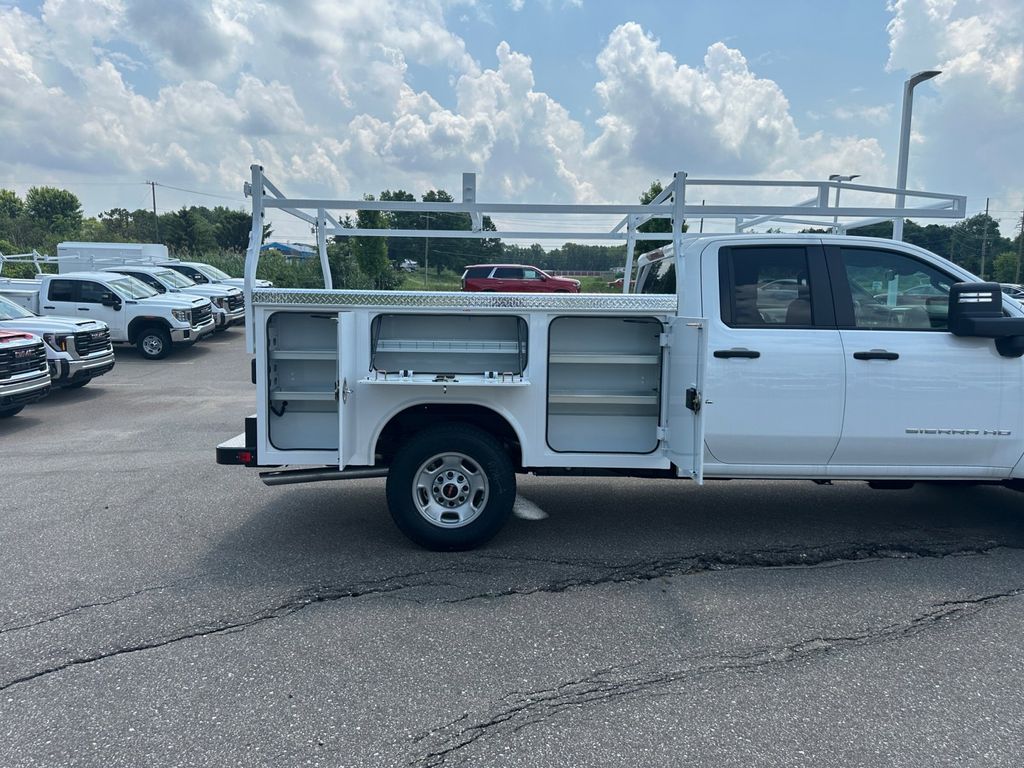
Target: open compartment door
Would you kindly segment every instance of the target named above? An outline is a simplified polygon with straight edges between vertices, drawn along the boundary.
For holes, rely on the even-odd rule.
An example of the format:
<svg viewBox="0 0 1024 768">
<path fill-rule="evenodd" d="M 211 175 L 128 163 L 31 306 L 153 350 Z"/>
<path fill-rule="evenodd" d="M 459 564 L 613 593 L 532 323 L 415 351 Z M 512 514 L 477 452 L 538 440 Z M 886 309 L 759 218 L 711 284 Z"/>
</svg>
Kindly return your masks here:
<svg viewBox="0 0 1024 768">
<path fill-rule="evenodd" d="M 352 312 L 340 312 L 338 316 L 337 330 L 338 368 L 337 388 L 338 422 L 338 446 L 339 468 L 345 468 L 351 461 L 354 449 L 356 425 L 356 382 L 358 378 L 356 370 L 356 347 L 355 318 Z"/>
<path fill-rule="evenodd" d="M 704 375 L 707 341 L 705 320 L 698 318 L 677 317 L 670 323 L 671 340 L 668 357 L 667 385 L 663 394 L 667 432 L 667 455 L 675 466 L 678 477 L 692 477 L 700 485 L 703 481 L 703 450 L 704 434 L 703 419 Z"/>
</svg>

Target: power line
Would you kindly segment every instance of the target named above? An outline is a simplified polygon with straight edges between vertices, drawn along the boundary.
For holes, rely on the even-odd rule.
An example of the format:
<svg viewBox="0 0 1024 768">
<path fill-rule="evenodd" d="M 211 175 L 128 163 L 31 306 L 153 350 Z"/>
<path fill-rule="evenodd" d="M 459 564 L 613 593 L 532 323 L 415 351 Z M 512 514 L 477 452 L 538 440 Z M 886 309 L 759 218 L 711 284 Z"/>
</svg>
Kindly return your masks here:
<svg viewBox="0 0 1024 768">
<path fill-rule="evenodd" d="M 152 182 L 152 183 L 162 187 L 175 190 L 209 197 L 232 200 L 237 201 L 242 199 L 242 195 L 231 196 L 220 194 L 204 192 L 175 186 L 158 182 Z M 144 182 L 148 184 L 151 182 Z"/>
</svg>

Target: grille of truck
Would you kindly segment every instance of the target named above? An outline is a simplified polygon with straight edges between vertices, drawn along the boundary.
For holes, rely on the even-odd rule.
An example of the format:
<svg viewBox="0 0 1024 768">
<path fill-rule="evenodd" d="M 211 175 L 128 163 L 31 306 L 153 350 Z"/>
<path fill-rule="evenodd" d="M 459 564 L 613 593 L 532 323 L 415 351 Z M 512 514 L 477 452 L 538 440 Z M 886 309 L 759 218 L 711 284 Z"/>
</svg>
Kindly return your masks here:
<svg viewBox="0 0 1024 768">
<path fill-rule="evenodd" d="M 192 325 L 196 327 L 202 325 L 211 319 L 212 315 L 212 311 L 211 306 L 209 304 L 199 307 L 194 307 L 192 310 Z"/>
<path fill-rule="evenodd" d="M 34 372 L 48 372 L 45 348 L 41 342 L 34 345 L 10 349 L 0 350 L 0 381 L 6 380 L 19 375 Z"/>
<path fill-rule="evenodd" d="M 228 297 L 228 305 L 229 311 L 234 311 L 243 307 L 244 305 L 244 296 L 240 295 L 236 296 L 232 295 Z"/>
<path fill-rule="evenodd" d="M 91 332 L 79 332 L 75 334 L 75 348 L 80 356 L 84 356 L 111 349 L 109 330 L 102 330 Z"/>
</svg>

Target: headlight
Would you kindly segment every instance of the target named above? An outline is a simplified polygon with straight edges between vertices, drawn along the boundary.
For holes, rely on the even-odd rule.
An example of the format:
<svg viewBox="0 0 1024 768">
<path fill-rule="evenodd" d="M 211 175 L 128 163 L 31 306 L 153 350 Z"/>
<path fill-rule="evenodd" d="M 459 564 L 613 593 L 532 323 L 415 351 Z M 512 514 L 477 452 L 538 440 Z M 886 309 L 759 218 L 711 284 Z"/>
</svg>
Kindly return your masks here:
<svg viewBox="0 0 1024 768">
<path fill-rule="evenodd" d="M 222 297 L 216 297 L 212 299 L 214 303 L 218 308 L 224 309 L 226 304 L 226 298 Z"/>
<path fill-rule="evenodd" d="M 178 321 L 191 324 L 191 309 L 172 309 L 172 316 Z"/>
<path fill-rule="evenodd" d="M 47 333 L 42 335 L 45 342 L 51 349 L 57 351 L 67 351 L 67 344 L 70 334 Z"/>
</svg>

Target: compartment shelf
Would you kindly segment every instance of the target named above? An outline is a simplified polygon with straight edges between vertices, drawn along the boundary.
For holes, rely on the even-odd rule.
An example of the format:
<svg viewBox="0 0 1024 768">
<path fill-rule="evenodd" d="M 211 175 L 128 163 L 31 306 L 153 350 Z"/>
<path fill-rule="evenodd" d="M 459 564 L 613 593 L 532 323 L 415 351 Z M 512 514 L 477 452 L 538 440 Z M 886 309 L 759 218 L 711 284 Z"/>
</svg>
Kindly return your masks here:
<svg viewBox="0 0 1024 768">
<path fill-rule="evenodd" d="M 379 378 L 369 377 L 362 380 L 362 382 L 375 385 L 404 386 L 422 386 L 426 385 L 464 387 L 525 387 L 531 385 L 528 380 L 518 378 L 502 380 L 500 377 L 491 379 L 472 375 L 461 375 L 454 380 L 437 380 L 433 374 L 415 375 L 411 377 L 402 378 L 397 374 L 391 374 L 394 378 Z"/>
<path fill-rule="evenodd" d="M 658 392 L 585 391 L 553 390 L 549 392 L 548 404 L 589 404 L 612 405 L 656 405 L 658 401 Z"/>
<path fill-rule="evenodd" d="M 269 397 L 273 401 L 293 400 L 297 401 L 301 400 L 308 401 L 332 401 L 336 399 L 336 394 L 333 388 L 329 391 L 321 390 L 272 390 Z"/>
<path fill-rule="evenodd" d="M 273 360 L 323 360 L 332 361 L 337 359 L 337 352 L 333 349 L 279 349 L 270 351 L 270 358 Z"/>
<path fill-rule="evenodd" d="M 552 364 L 616 364 L 639 365 L 656 365 L 660 363 L 660 356 L 656 354 L 633 354 L 629 353 L 617 354 L 593 354 L 571 353 L 551 353 L 548 358 Z"/>
<path fill-rule="evenodd" d="M 382 339 L 377 342 L 376 352 L 446 352 L 464 354 L 501 354 L 518 355 L 521 351 L 519 341 L 441 339 L 437 340 L 395 339 Z"/>
</svg>

